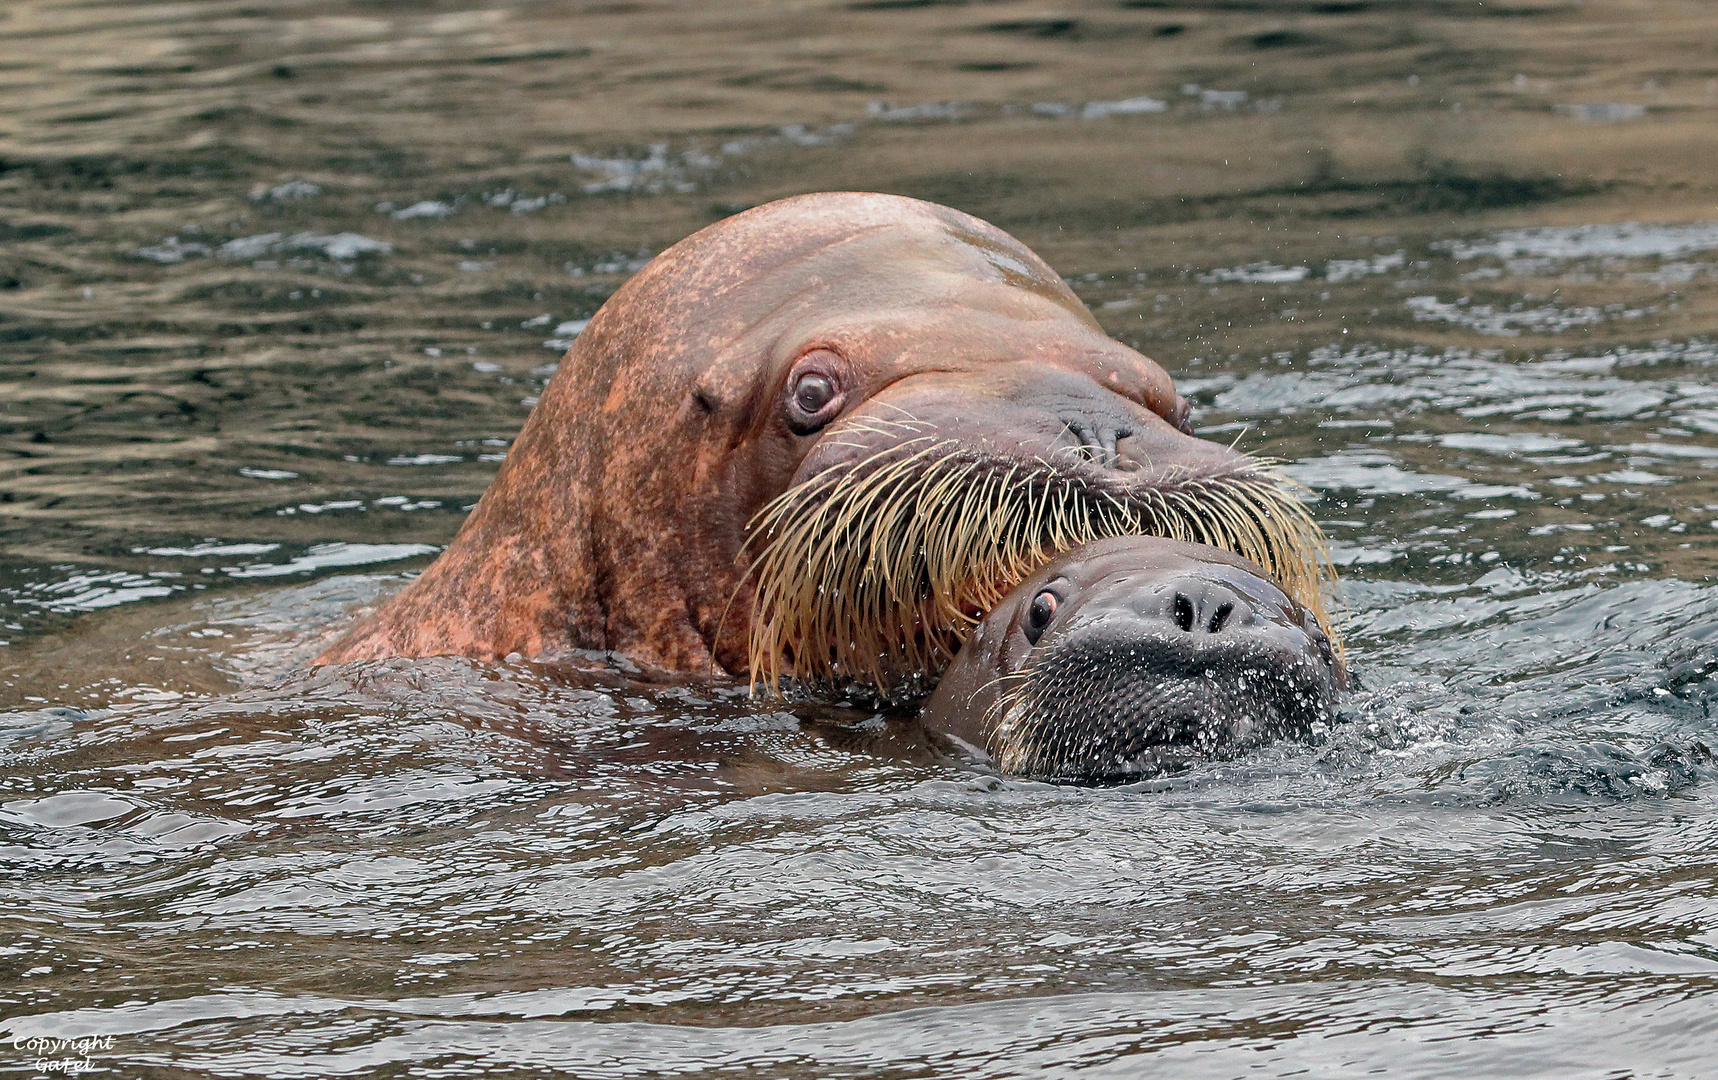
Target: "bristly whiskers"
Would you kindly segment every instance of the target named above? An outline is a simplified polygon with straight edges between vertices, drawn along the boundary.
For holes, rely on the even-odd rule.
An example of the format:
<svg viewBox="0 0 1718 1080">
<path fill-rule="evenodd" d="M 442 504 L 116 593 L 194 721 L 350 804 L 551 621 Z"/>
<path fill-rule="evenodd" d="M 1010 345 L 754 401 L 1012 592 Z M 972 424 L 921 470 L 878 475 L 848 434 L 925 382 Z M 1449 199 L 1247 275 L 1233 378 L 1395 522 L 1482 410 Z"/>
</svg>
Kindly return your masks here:
<svg viewBox="0 0 1718 1080">
<path fill-rule="evenodd" d="M 781 494 L 753 518 L 750 540 L 756 584 L 748 654 L 753 685 L 776 689 L 784 675 L 816 687 L 862 691 L 893 701 L 927 692 L 974 626 L 1010 589 L 1049 559 L 1082 543 L 1113 536 L 1152 535 L 1221 548 L 1257 562 L 1338 641 L 1319 586 L 1334 576 L 1322 533 L 1298 497 L 1299 487 L 1259 458 L 1205 473 L 1183 467 L 1118 479 L 1094 476 L 1082 463 L 1058 458 L 1004 459 L 951 439 L 910 438 L 856 463 L 834 468 Z"/>
</svg>

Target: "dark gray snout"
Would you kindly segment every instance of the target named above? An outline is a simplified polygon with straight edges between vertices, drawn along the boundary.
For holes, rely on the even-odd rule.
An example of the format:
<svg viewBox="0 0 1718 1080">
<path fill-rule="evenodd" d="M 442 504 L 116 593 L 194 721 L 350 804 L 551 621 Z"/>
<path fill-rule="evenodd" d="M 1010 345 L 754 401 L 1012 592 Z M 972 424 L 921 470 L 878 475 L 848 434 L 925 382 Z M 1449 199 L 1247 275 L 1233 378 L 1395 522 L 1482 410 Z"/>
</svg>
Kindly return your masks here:
<svg viewBox="0 0 1718 1080">
<path fill-rule="evenodd" d="M 1124 605 L 1103 605 L 1107 610 L 1087 611 L 1039 648 L 1023 668 L 1021 691 L 997 728 L 1001 743 L 1016 748 L 1017 770 L 1047 776 L 1100 781 L 1129 779 L 1180 768 L 1200 759 L 1229 757 L 1276 738 L 1305 734 L 1331 711 L 1336 689 L 1330 661 L 1301 628 L 1259 619 L 1246 598 L 1220 584 L 1191 581 Z"/>
<path fill-rule="evenodd" d="M 1339 656 L 1315 617 L 1285 594 L 1255 563 L 1213 548 L 1136 535 L 1095 542 L 1066 552 L 1015 588 L 975 629 L 924 710 L 925 723 L 987 750 L 1003 771 L 1046 778 L 1101 782 L 1131 779 L 1181 768 L 1201 759 L 1233 757 L 1272 739 L 1306 734 L 1331 716 L 1345 677 Z"/>
</svg>

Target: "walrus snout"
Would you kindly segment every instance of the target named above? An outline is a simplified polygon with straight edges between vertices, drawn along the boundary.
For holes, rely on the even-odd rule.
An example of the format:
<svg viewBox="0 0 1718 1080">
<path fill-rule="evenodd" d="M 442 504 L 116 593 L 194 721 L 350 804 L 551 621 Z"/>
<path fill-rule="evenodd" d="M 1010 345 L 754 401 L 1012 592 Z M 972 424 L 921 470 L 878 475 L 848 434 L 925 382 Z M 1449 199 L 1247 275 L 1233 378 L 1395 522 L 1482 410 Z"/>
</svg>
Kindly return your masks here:
<svg viewBox="0 0 1718 1080">
<path fill-rule="evenodd" d="M 1219 583 L 1192 577 L 1171 583 L 1165 591 L 1170 596 L 1166 605 L 1152 604 L 1152 614 L 1164 619 L 1177 630 L 1194 637 L 1226 635 L 1232 636 L 1255 625 L 1257 620 L 1251 607 L 1242 595 Z"/>
<path fill-rule="evenodd" d="M 1166 635 L 1162 619 L 1146 624 L 1119 618 L 1100 630 L 1073 635 L 1059 641 L 1025 668 L 1021 685 L 998 722 L 999 764 L 1009 771 L 1051 778 L 1103 782 L 1147 776 L 1182 768 L 1203 759 L 1232 757 L 1271 739 L 1304 735 L 1329 712 L 1332 686 L 1327 672 L 1294 641 L 1272 641 L 1269 636 L 1234 632 L 1211 634 L 1202 628 Z"/>
<path fill-rule="evenodd" d="M 1003 771 L 1052 779 L 1107 782 L 1172 771 L 1202 759 L 1231 757 L 1271 739 L 1304 735 L 1330 716 L 1344 673 L 1319 623 L 1249 562 L 1209 547 L 1129 536 L 1082 546 L 1058 558 L 1011 593 L 977 628 L 925 709 L 925 723 L 985 748 Z"/>
</svg>

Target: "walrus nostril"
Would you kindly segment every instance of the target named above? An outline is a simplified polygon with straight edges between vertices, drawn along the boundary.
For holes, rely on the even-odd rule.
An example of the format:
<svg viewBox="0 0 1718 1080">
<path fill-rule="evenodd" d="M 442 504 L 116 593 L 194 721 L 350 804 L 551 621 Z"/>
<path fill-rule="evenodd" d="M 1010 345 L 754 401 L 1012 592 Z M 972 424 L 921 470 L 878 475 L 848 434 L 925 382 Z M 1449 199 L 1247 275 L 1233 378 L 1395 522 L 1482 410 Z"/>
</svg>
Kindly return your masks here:
<svg viewBox="0 0 1718 1080">
<path fill-rule="evenodd" d="M 1070 448 L 1073 453 L 1090 462 L 1112 468 L 1117 467 L 1120 462 L 1118 454 L 1118 439 L 1127 436 L 1129 432 L 1083 418 L 1076 417 L 1063 420 L 1064 434 L 1073 444 Z"/>
<path fill-rule="evenodd" d="M 1116 454 L 1114 467 L 1118 472 L 1134 472 L 1150 466 L 1149 455 L 1131 430 L 1118 433 L 1115 446 Z"/>
<path fill-rule="evenodd" d="M 1253 610 L 1244 599 L 1231 590 L 1217 583 L 1193 579 L 1179 583 L 1171 596 L 1167 612 L 1168 620 L 1183 633 L 1199 635 L 1215 635 L 1249 626 L 1254 622 Z"/>
<path fill-rule="evenodd" d="M 1172 605 L 1172 618 L 1176 625 L 1184 632 L 1192 632 L 1195 616 L 1195 608 L 1192 600 L 1186 594 L 1178 592 L 1175 596 Z"/>
<path fill-rule="evenodd" d="M 1234 611 L 1234 604 L 1230 602 L 1224 602 L 1214 612 L 1208 626 L 1208 632 L 1214 634 L 1221 631 Z"/>
</svg>

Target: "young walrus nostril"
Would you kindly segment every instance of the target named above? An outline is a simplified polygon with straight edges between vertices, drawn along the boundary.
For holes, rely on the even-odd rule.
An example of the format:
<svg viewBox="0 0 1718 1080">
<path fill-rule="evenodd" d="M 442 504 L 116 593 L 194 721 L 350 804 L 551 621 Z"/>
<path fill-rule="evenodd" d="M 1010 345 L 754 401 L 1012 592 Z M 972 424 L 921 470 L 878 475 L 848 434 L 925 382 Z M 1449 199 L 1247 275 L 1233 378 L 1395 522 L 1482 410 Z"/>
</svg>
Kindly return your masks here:
<svg viewBox="0 0 1718 1080">
<path fill-rule="evenodd" d="M 1226 626 L 1230 625 L 1235 608 L 1234 604 L 1226 602 L 1217 607 L 1211 618 L 1207 628 L 1208 632 L 1214 634 L 1221 632 Z"/>
<path fill-rule="evenodd" d="M 1200 759 L 1230 757 L 1271 739 L 1304 734 L 1329 717 L 1347 676 L 1318 620 L 1287 596 L 1257 565 L 1219 549 L 1135 535 L 1088 543 L 1054 559 L 1005 597 L 972 633 L 923 711 L 924 724 L 982 749 L 1006 772 L 1052 779 L 1098 782 L 1132 779 L 1186 766 Z"/>
<path fill-rule="evenodd" d="M 1254 617 L 1251 605 L 1232 588 L 1220 582 L 1195 577 L 1175 583 L 1167 614 L 1168 620 L 1185 633 L 1218 634 L 1228 628 L 1238 628 L 1251 625 Z"/>
</svg>

